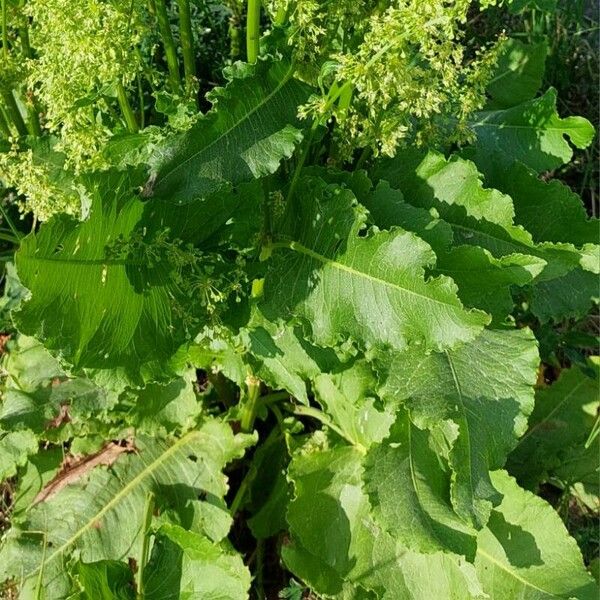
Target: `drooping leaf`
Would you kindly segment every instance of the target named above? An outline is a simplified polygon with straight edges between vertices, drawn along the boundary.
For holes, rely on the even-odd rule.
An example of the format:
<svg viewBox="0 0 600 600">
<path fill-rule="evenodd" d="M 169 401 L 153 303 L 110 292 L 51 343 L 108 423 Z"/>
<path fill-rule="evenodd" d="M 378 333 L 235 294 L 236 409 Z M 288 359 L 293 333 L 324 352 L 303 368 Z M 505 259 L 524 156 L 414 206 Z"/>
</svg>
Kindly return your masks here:
<svg viewBox="0 0 600 600">
<path fill-rule="evenodd" d="M 576 366 L 562 372 L 558 380 L 550 386 L 540 388 L 536 394 L 535 408 L 530 418 L 528 431 L 521 439 L 510 457 L 509 468 L 521 484 L 533 489 L 541 482 L 553 476 L 564 465 L 563 475 L 568 475 L 569 464 L 578 455 L 588 455 L 590 474 L 596 473 L 596 488 L 594 492 L 598 494 L 598 487 L 597 471 L 600 467 L 598 440 L 586 449 L 585 444 L 593 428 L 600 403 L 600 390 L 598 378 L 591 377 L 585 374 Z M 578 479 L 566 477 L 566 484 L 576 483 Z"/>
<path fill-rule="evenodd" d="M 225 183 L 238 184 L 276 171 L 282 158 L 290 157 L 301 138 L 300 126 L 297 115 L 299 106 L 306 102 L 310 88 L 293 77 L 294 69 L 288 62 L 265 60 L 253 65 L 238 63 L 230 70 L 231 80 L 227 86 L 213 91 L 210 97 L 214 108 L 186 133 L 168 143 L 158 154 L 153 166 L 153 196 L 173 203 L 182 204 L 215 192 Z"/>
<path fill-rule="evenodd" d="M 363 231 L 366 216 L 349 190 L 327 185 L 319 179 L 304 179 L 298 191 L 294 205 L 280 231 L 281 240 L 273 245 L 273 254 L 265 279 L 262 311 L 270 318 L 301 318 L 310 325 L 313 340 L 320 345 L 333 345 L 349 337 L 364 346 L 402 348 L 412 342 L 423 344 L 426 348 L 444 348 L 473 338 L 490 319 L 482 312 L 465 310 L 456 296 L 456 286 L 447 278 L 426 279 L 424 269 L 435 261 L 435 255 L 429 246 L 413 234 L 402 230 L 376 233 Z"/>
<path fill-rule="evenodd" d="M 428 600 L 434 598 L 442 600 L 484 598 L 471 565 L 461 557 L 445 552 L 422 554 L 406 548 L 379 527 L 373 519 L 368 499 L 361 486 L 363 454 L 353 447 L 320 448 L 318 436 L 311 441 L 315 447 L 296 453 L 288 473 L 296 491 L 287 513 L 291 539 L 282 549 L 283 559 L 292 572 L 318 593 L 340 599 Z"/>
<path fill-rule="evenodd" d="M 246 600 L 252 579 L 239 554 L 227 549 L 224 543 L 218 544 L 201 534 L 189 531 L 177 525 L 166 524 L 161 527 L 156 534 L 151 557 L 144 571 L 144 599 L 153 600 L 208 598 L 217 600 Z"/>
<path fill-rule="evenodd" d="M 14 316 L 20 331 L 37 337 L 75 366 L 96 369 L 122 368 L 133 379 L 138 381 L 145 364 L 160 363 L 160 371 L 164 373 L 167 361 L 208 317 L 207 306 L 200 291 L 207 284 L 217 285 L 214 261 L 205 255 L 200 268 L 200 255 L 188 246 L 188 242 L 201 242 L 215 225 L 203 231 L 202 222 L 194 218 L 185 220 L 201 208 L 217 223 L 225 221 L 237 200 L 226 193 L 212 203 L 200 202 L 177 213 L 169 204 L 151 201 L 145 204 L 132 193 L 130 180 L 126 175 L 112 174 L 98 177 L 92 190 L 93 202 L 90 218 L 82 222 L 59 215 L 24 239 L 16 257 L 17 268 L 21 281 L 32 293 Z"/>
<path fill-rule="evenodd" d="M 520 161 L 537 172 L 552 170 L 570 161 L 573 155 L 571 144 L 578 148 L 585 148 L 591 143 L 594 136 L 594 128 L 588 120 L 582 117 L 572 116 L 560 118 L 556 110 L 556 90 L 550 89 L 541 97 L 510 108 L 480 112 L 470 124 L 477 136 L 473 157 L 483 174 L 493 169 L 495 164 L 499 162 L 509 165 L 516 161 Z"/>
<path fill-rule="evenodd" d="M 508 108 L 533 99 L 541 86 L 545 69 L 545 61 L 548 51 L 548 44 L 546 40 L 530 44 L 526 44 L 515 38 L 508 38 L 502 42 L 500 53 L 495 69 L 494 74 L 487 87 L 487 92 L 492 97 L 491 108 Z"/>
<path fill-rule="evenodd" d="M 230 517 L 222 499 L 227 490 L 226 478 L 221 471 L 229 461 L 242 455 L 245 447 L 253 440 L 250 436 L 234 436 L 228 424 L 208 419 L 201 427 L 174 441 L 139 436 L 135 440 L 135 451 L 122 452 L 109 469 L 98 467 L 86 473 L 83 469 L 80 475 L 59 491 L 29 509 L 26 522 L 7 537 L 0 550 L 0 582 L 14 576 L 21 581 L 42 579 L 45 586 L 53 583 L 48 579 L 76 550 L 82 562 L 95 562 L 101 560 L 119 560 L 140 555 L 143 529 L 142 525 L 147 496 L 151 491 L 156 499 L 156 506 L 169 514 L 172 521 L 194 531 L 202 532 L 217 543 L 226 535 L 230 524 Z M 202 495 L 207 499 L 197 500 Z"/>
<path fill-rule="evenodd" d="M 499 502 L 500 497 L 491 482 L 488 472 L 502 467 L 509 452 L 515 447 L 518 437 L 525 432 L 527 416 L 533 411 L 534 391 L 539 360 L 535 338 L 528 330 L 486 331 L 474 341 L 444 353 L 423 354 L 411 350 L 394 356 L 387 367 L 389 375 L 379 394 L 387 403 L 404 404 L 415 424 L 428 429 L 444 440 L 449 463 L 452 468 L 451 499 L 457 513 L 478 527 L 486 523 L 493 505 Z"/>
<path fill-rule="evenodd" d="M 452 226 L 432 214 L 435 210 L 428 211 L 424 208 L 405 203 L 401 191 L 391 189 L 386 181 L 381 181 L 373 192 L 363 201 L 378 227 L 388 228 L 398 226 L 413 232 L 426 241 L 434 249 L 437 259 L 435 268 L 430 269 L 432 273 L 450 276 L 458 286 L 458 296 L 465 305 L 483 310 L 492 315 L 495 321 L 500 322 L 512 311 L 514 303 L 511 291 L 512 286 L 523 286 L 529 283 L 542 272 L 546 264 L 544 260 L 536 256 L 521 254 L 509 254 L 496 258 L 486 249 L 473 245 L 452 247 L 454 236 Z"/>
<path fill-rule="evenodd" d="M 91 563 L 77 563 L 78 582 L 83 590 L 83 600 L 135 600 L 135 585 L 133 579 L 133 572 L 125 563 L 117 561 L 100 561 Z"/>
<path fill-rule="evenodd" d="M 492 473 L 493 482 L 503 495 L 503 501 L 493 512 L 488 525 L 478 536 L 478 552 L 475 561 L 478 576 L 485 591 L 492 598 L 521 598 L 525 600 L 575 599 L 580 600 L 592 600 L 598 598 L 599 590 L 592 577 L 585 569 L 580 551 L 574 539 L 569 536 L 559 516 L 544 500 L 518 487 L 514 480 L 503 471 Z"/>
<path fill-rule="evenodd" d="M 379 443 L 388 436 L 389 431 L 395 419 L 394 411 L 384 406 L 379 406 L 374 394 L 377 384 L 377 377 L 366 362 L 359 361 L 335 374 L 320 374 L 315 379 L 314 386 L 316 399 L 333 421 L 344 434 L 346 439 L 356 445 L 365 449 L 375 443 Z"/>
<path fill-rule="evenodd" d="M 387 442 L 368 451 L 365 466 L 365 488 L 369 496 L 375 521 L 403 545 L 421 553 L 448 551 L 466 556 L 470 561 L 474 557 L 476 532 L 467 522 L 457 515 L 448 499 L 448 493 L 451 485 L 450 474 L 442 468 L 440 459 L 430 447 L 428 434 L 413 425 L 405 411 L 402 410 Z"/>
<path fill-rule="evenodd" d="M 515 210 L 515 221 L 526 229 L 532 236 L 535 242 L 560 242 L 571 243 L 579 247 L 589 243 L 598 243 L 600 234 L 600 222 L 587 216 L 582 200 L 563 183 L 558 180 L 544 182 L 530 169 L 519 163 L 515 163 L 506 169 L 501 169 L 491 178 L 494 185 L 511 196 Z"/>
</svg>

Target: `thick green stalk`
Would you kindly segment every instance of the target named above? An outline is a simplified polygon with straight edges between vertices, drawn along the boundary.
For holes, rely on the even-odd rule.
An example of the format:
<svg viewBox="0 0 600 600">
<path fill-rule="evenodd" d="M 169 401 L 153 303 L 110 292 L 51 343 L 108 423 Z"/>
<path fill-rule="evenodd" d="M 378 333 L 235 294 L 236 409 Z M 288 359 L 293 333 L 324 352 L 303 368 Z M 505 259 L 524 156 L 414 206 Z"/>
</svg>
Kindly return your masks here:
<svg viewBox="0 0 600 600">
<path fill-rule="evenodd" d="M 178 0 L 180 31 L 180 36 L 182 49 L 186 87 L 188 93 L 194 89 L 196 78 L 196 65 L 194 45 L 194 40 L 193 36 L 189 0 Z"/>
<path fill-rule="evenodd" d="M 181 81 L 176 47 L 169 22 L 165 0 L 155 0 L 154 5 L 160 34 L 163 44 L 165 52 L 165 56 L 169 73 L 169 82 L 171 88 L 174 93 L 181 93 Z"/>
<path fill-rule="evenodd" d="M 28 135 L 28 130 L 17 104 L 14 96 L 11 90 L 2 90 L 2 96 L 7 114 L 12 123 L 15 127 L 19 135 L 24 136 Z"/>
<path fill-rule="evenodd" d="M 2 24 L 2 40 L 3 54 L 5 59 L 8 59 L 8 30 L 7 7 L 7 0 L 1 0 Z"/>
<path fill-rule="evenodd" d="M 287 14 L 288 12 L 286 7 L 284 6 L 280 6 L 277 11 L 274 21 L 274 25 L 280 27 L 284 26 L 287 20 Z"/>
<path fill-rule="evenodd" d="M 29 130 L 32 136 L 41 137 L 42 133 L 39 117 L 39 107 L 32 93 L 28 105 L 28 120 Z M 21 42 L 23 54 L 26 59 L 33 59 L 33 54 L 30 43 L 28 26 L 25 24 L 19 27 L 19 35 Z"/>
<path fill-rule="evenodd" d="M 144 571 L 149 559 L 150 551 L 150 532 L 155 504 L 155 498 L 153 493 L 149 492 L 146 499 L 144 514 L 143 518 L 142 531 L 143 536 L 141 553 L 139 559 L 137 576 L 138 580 L 138 595 L 139 600 L 143 600 L 145 596 L 144 587 Z"/>
<path fill-rule="evenodd" d="M 0 111 L 0 131 L 3 135 L 4 137 L 8 139 L 11 135 L 10 129 L 8 124 L 5 118 L 4 113 L 3 111 Z"/>
<path fill-rule="evenodd" d="M 259 405 L 260 395 L 260 380 L 252 376 L 249 376 L 246 381 L 247 389 L 247 393 L 244 404 L 241 409 L 240 424 L 242 431 L 247 432 L 252 432 L 253 427 Z"/>
<path fill-rule="evenodd" d="M 117 96 L 119 105 L 122 113 L 127 125 L 128 129 L 131 133 L 137 133 L 139 129 L 135 114 L 130 104 L 125 90 L 123 85 L 120 81 L 117 85 Z"/>
<path fill-rule="evenodd" d="M 261 4 L 260 0 L 248 0 L 247 11 L 246 39 L 247 55 L 247 59 L 248 63 L 254 63 L 257 61 L 259 53 L 260 33 L 260 12 Z"/>
</svg>

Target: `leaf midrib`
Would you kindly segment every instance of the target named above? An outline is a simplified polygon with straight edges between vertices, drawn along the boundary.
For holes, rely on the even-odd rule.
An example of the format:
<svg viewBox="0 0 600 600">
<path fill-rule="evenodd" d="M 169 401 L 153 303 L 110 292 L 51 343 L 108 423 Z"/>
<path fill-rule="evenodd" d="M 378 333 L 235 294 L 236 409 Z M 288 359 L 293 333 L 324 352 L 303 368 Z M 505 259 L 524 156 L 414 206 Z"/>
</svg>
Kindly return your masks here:
<svg viewBox="0 0 600 600">
<path fill-rule="evenodd" d="M 298 242 L 292 241 L 286 242 L 278 242 L 271 244 L 270 248 L 274 249 L 283 248 L 292 250 L 305 255 L 318 261 L 324 264 L 346 272 L 353 276 L 359 277 L 396 290 L 400 292 L 411 294 L 421 299 L 439 304 L 443 306 L 452 308 L 455 312 L 462 310 L 468 314 L 471 312 L 458 303 L 454 304 L 450 302 L 440 300 L 431 296 L 425 295 L 410 289 L 374 276 L 363 271 L 359 271 L 348 265 L 322 255 L 310 249 Z M 428 283 L 424 279 L 424 284 Z"/>
<path fill-rule="evenodd" d="M 23 577 L 28 578 L 39 572 L 41 568 L 60 555 L 77 541 L 84 533 L 90 529 L 108 512 L 113 508 L 137 486 L 142 481 L 165 462 L 173 453 L 188 442 L 191 438 L 200 434 L 200 431 L 193 431 L 178 440 L 163 453 L 153 462 L 149 464 L 128 483 L 105 505 L 66 541 L 51 554 L 45 557 L 43 564 L 38 566 Z"/>
<path fill-rule="evenodd" d="M 488 553 L 479 546 L 476 553 L 481 556 L 522 583 L 526 586 L 548 595 L 552 598 L 562 598 L 553 593 L 541 588 L 525 579 L 498 560 L 492 555 Z"/>
</svg>

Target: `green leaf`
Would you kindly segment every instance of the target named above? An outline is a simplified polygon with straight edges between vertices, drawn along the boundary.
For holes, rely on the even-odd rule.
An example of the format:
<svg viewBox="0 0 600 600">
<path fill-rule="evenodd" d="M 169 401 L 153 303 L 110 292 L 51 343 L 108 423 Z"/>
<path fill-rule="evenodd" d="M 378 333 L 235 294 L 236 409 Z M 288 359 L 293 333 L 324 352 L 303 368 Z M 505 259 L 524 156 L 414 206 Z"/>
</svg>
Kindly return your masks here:
<svg viewBox="0 0 600 600">
<path fill-rule="evenodd" d="M 314 382 L 315 398 L 338 427 L 345 434 L 345 439 L 364 449 L 386 438 L 395 419 L 395 415 L 389 408 L 378 406 L 378 402 L 373 393 L 377 385 L 377 377 L 367 363 L 360 360 L 337 374 L 321 374 L 316 377 Z"/>
<path fill-rule="evenodd" d="M 0 582 L 14 576 L 20 581 L 35 580 L 40 576 L 45 585 L 56 566 L 61 566 L 76 550 L 83 563 L 140 556 L 143 531 L 142 526 L 147 495 L 152 491 L 160 511 L 185 528 L 203 533 L 218 543 L 227 533 L 231 520 L 223 500 L 228 487 L 222 470 L 227 463 L 243 454 L 244 450 L 254 439 L 250 436 L 234 436 L 228 424 L 212 419 L 205 422 L 202 426 L 179 439 L 170 441 L 140 436 L 135 439 L 135 452 L 124 449 L 110 459 L 111 466 L 108 470 L 99 466 L 82 472 L 75 471 L 57 491 L 40 500 L 29 509 L 26 522 L 21 528 L 13 530 L 3 543 L 0 552 Z M 74 471 L 68 470 L 59 476 L 62 480 Z"/>
<path fill-rule="evenodd" d="M 248 329 L 242 333 L 251 363 L 257 376 L 274 389 L 285 389 L 295 398 L 308 405 L 307 384 L 324 370 L 332 369 L 339 362 L 333 351 L 315 347 L 306 341 L 299 328 L 282 323 L 269 322 L 259 310 L 255 309 Z"/>
<path fill-rule="evenodd" d="M 174 432 L 186 432 L 192 428 L 202 412 L 202 404 L 196 396 L 193 384 L 196 378 L 195 369 L 190 369 L 184 375 L 167 384 L 149 384 L 141 390 L 126 392 L 120 396 L 118 405 L 111 416 L 116 420 L 120 418 L 135 427 L 137 432 L 152 435 L 163 435 Z"/>
<path fill-rule="evenodd" d="M 502 42 L 498 59 L 493 76 L 487 87 L 487 91 L 492 99 L 491 108 L 508 108 L 522 103 L 532 99 L 541 87 L 545 69 L 545 62 L 548 51 L 548 44 L 546 40 L 531 44 L 526 44 L 514 38 L 508 38 Z"/>
<path fill-rule="evenodd" d="M 377 225 L 389 229 L 397 225 L 415 233 L 429 244 L 435 251 L 437 258 L 436 267 L 429 270 L 433 273 L 450 276 L 457 285 L 459 298 L 467 306 L 477 308 L 491 314 L 496 322 L 502 322 L 507 315 L 512 312 L 514 303 L 511 292 L 512 285 L 523 286 L 529 283 L 542 272 L 546 264 L 543 259 L 526 254 L 509 254 L 497 259 L 488 250 L 475 246 L 463 246 L 451 247 L 454 236 L 452 226 L 434 216 L 435 209 L 427 210 L 404 202 L 402 193 L 389 187 L 387 182 L 381 181 L 376 188 L 363 202 L 369 210 Z"/>
<path fill-rule="evenodd" d="M 477 136 L 474 159 L 480 169 L 486 174 L 498 161 L 509 165 L 519 160 L 537 172 L 552 170 L 570 161 L 573 155 L 573 151 L 567 139 L 577 148 L 586 148 L 594 139 L 594 127 L 586 118 L 572 116 L 561 119 L 556 110 L 556 90 L 550 89 L 541 97 L 507 109 L 494 110 L 478 113 L 471 125 Z"/>
<path fill-rule="evenodd" d="M 546 182 L 539 179 L 535 172 L 520 163 L 515 163 L 506 169 L 500 169 L 492 178 L 492 184 L 511 196 L 515 210 L 515 220 L 529 232 L 535 242 L 560 242 L 571 243 L 579 247 L 589 243 L 598 243 L 600 223 L 598 219 L 588 217 L 581 198 L 570 190 L 568 186 L 557 180 Z"/>
<path fill-rule="evenodd" d="M 578 267 L 564 275 L 547 281 L 539 281 L 533 288 L 531 295 L 530 310 L 542 323 L 552 322 L 560 322 L 568 318 L 580 319 L 586 316 L 598 301 L 600 294 L 598 283 L 598 276 Z"/>
<path fill-rule="evenodd" d="M 131 569 L 124 563 L 116 561 L 99 561 L 92 563 L 78 563 L 76 568 L 80 585 L 84 592 L 83 599 L 88 600 L 135 600 L 135 586 Z"/>
<path fill-rule="evenodd" d="M 484 598 L 472 566 L 462 558 L 447 552 L 420 554 L 401 545 L 374 522 L 367 496 L 362 488 L 363 454 L 355 448 L 340 446 L 333 448 L 322 447 L 321 435 L 317 434 L 294 457 L 288 474 L 294 485 L 295 495 L 288 510 L 291 540 L 282 547 L 283 560 L 290 570 L 320 594 L 335 598 L 363 600 L 373 598 L 388 600 L 439 600 Z"/>
<path fill-rule="evenodd" d="M 588 454 L 591 474 L 600 466 L 598 441 L 586 449 L 584 446 L 593 428 L 600 402 L 599 380 L 584 374 L 577 366 L 562 371 L 558 380 L 550 386 L 540 388 L 536 394 L 535 408 L 529 422 L 529 429 L 511 455 L 509 463 L 510 471 L 526 487 L 534 489 L 538 483 L 549 480 L 564 464 L 563 475 L 567 475 L 569 464 L 579 453 Z M 566 477 L 565 483 L 575 483 L 578 479 Z M 598 485 L 596 472 L 596 493 Z"/>
<path fill-rule="evenodd" d="M 352 192 L 314 179 L 305 179 L 299 187 L 294 205 L 280 231 L 282 240 L 272 245 L 273 255 L 265 278 L 262 310 L 270 320 L 300 318 L 309 324 L 315 344 L 332 346 L 348 338 L 366 347 L 402 349 L 412 342 L 434 349 L 448 347 L 473 338 L 489 320 L 484 313 L 464 310 L 456 295 L 456 286 L 447 278 L 426 279 L 424 269 L 434 263 L 435 255 L 429 246 L 413 234 L 402 230 L 387 232 L 364 231 L 366 213 L 356 202 Z"/>
<path fill-rule="evenodd" d="M 159 153 L 152 167 L 155 181 L 152 193 L 154 197 L 181 204 L 215 192 L 225 183 L 238 184 L 276 171 L 282 158 L 290 157 L 302 136 L 297 115 L 298 107 L 306 102 L 310 88 L 293 77 L 294 68 L 289 63 L 266 60 L 251 66 L 237 62 L 230 71 L 231 79 L 227 87 L 214 90 L 210 96 L 214 108 L 186 133 L 174 140 L 169 140 Z"/>
<path fill-rule="evenodd" d="M 500 506 L 493 511 L 488 527 L 481 532 L 478 539 L 478 551 L 475 563 L 479 579 L 484 589 L 491 598 L 521 598 L 525 600 L 543 600 L 560 599 L 595 600 L 600 592 L 592 577 L 585 569 L 580 551 L 574 539 L 570 538 L 559 516 L 544 500 L 518 487 L 514 480 L 502 471 L 492 474 L 493 483 L 504 496 Z"/>
<path fill-rule="evenodd" d="M 406 413 L 402 410 L 386 444 L 374 447 L 368 452 L 365 465 L 365 487 L 371 502 L 375 521 L 405 546 L 421 553 L 447 551 L 466 556 L 470 561 L 474 557 L 476 532 L 456 514 L 447 498 L 451 483 L 449 474 L 442 468 L 438 457 L 430 447 L 428 434 L 414 426 Z"/>
<path fill-rule="evenodd" d="M 474 246 L 458 246 L 445 253 L 439 253 L 435 272 L 439 272 L 452 278 L 459 287 L 458 296 L 466 306 L 477 308 L 491 314 L 495 323 L 501 323 L 513 311 L 514 303 L 511 291 L 513 286 L 522 287 L 532 282 L 543 270 L 546 265 L 544 260 L 535 256 L 520 254 L 509 254 L 497 259 L 487 250 Z"/>
<path fill-rule="evenodd" d="M 217 600 L 247 600 L 251 579 L 249 571 L 238 554 L 226 549 L 225 544 L 218 544 L 201 534 L 189 531 L 179 526 L 166 524 L 162 526 L 156 534 L 151 557 L 144 571 L 144 598 L 151 600 L 210 598 Z"/>
<path fill-rule="evenodd" d="M 475 341 L 444 353 L 423 354 L 412 350 L 393 356 L 387 367 L 389 375 L 379 393 L 387 403 L 401 404 L 408 409 L 411 418 L 419 427 L 430 429 L 437 439 L 444 440 L 438 453 L 446 456 L 453 471 L 450 490 L 452 502 L 457 513 L 479 528 L 486 523 L 493 505 L 498 503 L 500 498 L 489 477 L 489 471 L 503 467 L 508 454 L 516 445 L 518 437 L 525 432 L 528 415 L 533 411 L 534 389 L 539 361 L 535 339 L 529 330 L 484 331 Z"/>
<path fill-rule="evenodd" d="M 34 433 L 28 430 L 20 431 L 8 432 L 0 430 L 0 482 L 17 474 L 18 467 L 23 467 L 27 462 L 28 457 L 38 451 L 38 441 Z"/>
<path fill-rule="evenodd" d="M 382 161 L 376 170 L 376 176 L 380 179 L 386 179 L 392 186 L 401 188 L 407 201 L 411 204 L 425 208 L 429 208 L 435 204 L 434 200 L 450 206 L 461 206 L 465 208 L 468 215 L 479 220 L 483 219 L 504 226 L 513 225 L 514 210 L 511 198 L 497 190 L 484 188 L 481 174 L 474 163 L 456 156 L 446 159 L 441 153 L 434 151 L 424 152 L 409 150 L 394 158 Z"/>
<path fill-rule="evenodd" d="M 82 223 L 64 215 L 53 218 L 36 233 L 26 237 L 15 257 L 19 276 L 32 295 L 14 315 L 20 331 L 38 338 L 76 367 L 99 369 L 122 368 L 136 383 L 140 383 L 140 372 L 149 371 L 151 363 L 158 364 L 158 372 L 166 376 L 165 363 L 208 319 L 208 307 L 201 289 L 210 283 L 215 288 L 219 286 L 219 269 L 226 269 L 218 256 L 202 254 L 202 265 L 197 264 L 201 256 L 189 246 L 188 242 L 200 243 L 220 223 L 224 222 L 239 199 L 225 193 L 215 202 L 201 201 L 180 211 L 173 211 L 169 204 L 153 201 L 145 204 L 134 195 L 128 175 L 113 174 L 98 176 L 91 191 L 93 202 L 90 217 Z M 203 227 L 202 214 L 212 223 L 208 228 Z"/>
</svg>

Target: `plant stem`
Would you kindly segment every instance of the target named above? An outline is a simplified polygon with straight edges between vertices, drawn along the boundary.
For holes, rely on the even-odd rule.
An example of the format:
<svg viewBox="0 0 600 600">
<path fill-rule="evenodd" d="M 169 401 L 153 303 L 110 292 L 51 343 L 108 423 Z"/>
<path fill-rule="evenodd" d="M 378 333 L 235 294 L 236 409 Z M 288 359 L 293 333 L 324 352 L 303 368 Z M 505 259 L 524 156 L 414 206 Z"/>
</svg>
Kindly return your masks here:
<svg viewBox="0 0 600 600">
<path fill-rule="evenodd" d="M 7 121 L 4 115 L 4 111 L 0 111 L 0 130 L 4 136 L 8 139 L 11 135 L 10 129 Z"/>
<path fill-rule="evenodd" d="M 242 481 L 231 504 L 230 510 L 230 514 L 234 517 L 240 509 L 245 498 L 248 489 L 254 480 L 257 474 L 257 469 L 255 463 L 253 461 Z M 281 430 L 275 426 L 271 431 L 262 446 L 263 449 L 269 447 L 279 439 L 281 435 Z"/>
<path fill-rule="evenodd" d="M 255 584 L 257 599 L 260 600 L 264 600 L 265 596 L 263 576 L 264 563 L 265 547 L 265 540 L 260 538 L 257 542 L 256 553 L 256 573 L 255 577 L 256 585 Z"/>
<path fill-rule="evenodd" d="M 259 53 L 260 35 L 260 12 L 261 4 L 260 0 L 248 0 L 247 11 L 246 37 L 247 57 L 247 63 L 254 63 L 257 61 Z"/>
<path fill-rule="evenodd" d="M 243 432 L 251 432 L 253 428 L 256 417 L 257 410 L 259 406 L 260 392 L 260 380 L 251 375 L 246 379 L 247 389 L 247 393 L 245 401 L 241 408 L 240 425 Z"/>
<path fill-rule="evenodd" d="M 7 6 L 7 0 L 1 0 L 2 24 L 2 40 L 3 54 L 5 59 L 8 59 L 8 29 Z"/>
<path fill-rule="evenodd" d="M 140 600 L 144 600 L 144 571 L 149 559 L 150 549 L 150 531 L 154 510 L 155 500 L 153 492 L 148 492 L 146 499 L 144 514 L 144 520 L 142 526 L 142 532 L 143 536 L 141 553 L 138 563 L 138 571 L 137 573 L 138 583 L 137 587 L 138 591 L 137 596 Z"/>
<path fill-rule="evenodd" d="M 186 84 L 186 91 L 190 94 L 194 89 L 196 78 L 196 64 L 194 46 L 194 41 L 192 29 L 190 7 L 189 0 L 178 0 L 180 31 L 180 36 L 182 48 L 185 80 Z"/>
<path fill-rule="evenodd" d="M 13 94 L 11 90 L 3 90 L 2 95 L 7 113 L 10 119 L 14 125 L 17 131 L 20 136 L 25 136 L 29 133 Z"/>
<path fill-rule="evenodd" d="M 275 26 L 281 27 L 286 23 L 287 19 L 287 12 L 288 12 L 286 7 L 282 5 L 282 6 L 279 7 L 275 16 L 274 23 Z"/>
<path fill-rule="evenodd" d="M 22 239 L 22 235 L 16 227 L 8 214 L 0 201 L 0 212 L 2 216 L 8 225 L 18 242 Z"/>
<path fill-rule="evenodd" d="M 41 137 L 42 133 L 39 117 L 39 107 L 32 93 L 28 103 L 28 116 L 29 130 L 31 134 L 36 137 Z M 26 59 L 33 59 L 33 53 L 31 48 L 27 23 L 26 21 L 25 24 L 19 27 L 19 35 L 21 42 L 23 54 Z M 25 2 L 21 2 L 21 6 L 23 6 Z"/>
<path fill-rule="evenodd" d="M 154 0 L 154 6 L 156 13 L 160 35 L 163 43 L 167 65 L 169 73 L 169 83 L 173 93 L 179 94 L 181 91 L 181 80 L 179 70 L 179 66 L 177 58 L 177 52 L 169 21 L 165 0 Z"/>
<path fill-rule="evenodd" d="M 130 104 L 124 87 L 122 83 L 118 81 L 117 86 L 117 97 L 120 108 L 127 125 L 128 130 L 132 133 L 137 133 L 139 129 L 135 114 Z"/>
</svg>

